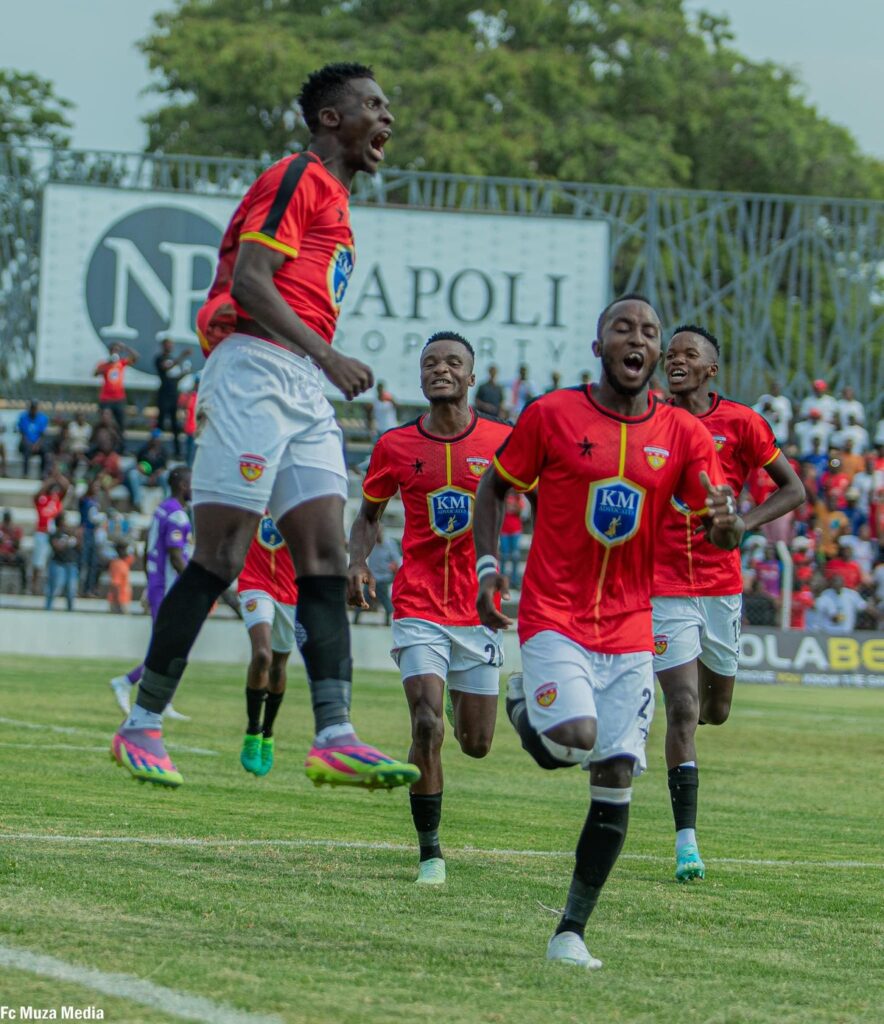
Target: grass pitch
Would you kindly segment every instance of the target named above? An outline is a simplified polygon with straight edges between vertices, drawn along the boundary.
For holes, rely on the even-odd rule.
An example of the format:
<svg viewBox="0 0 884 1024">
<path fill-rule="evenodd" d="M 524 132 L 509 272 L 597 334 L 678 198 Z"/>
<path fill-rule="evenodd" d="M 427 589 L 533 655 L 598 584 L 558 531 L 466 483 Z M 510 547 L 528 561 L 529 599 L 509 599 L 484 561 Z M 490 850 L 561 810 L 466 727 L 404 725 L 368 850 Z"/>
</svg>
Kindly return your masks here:
<svg viewBox="0 0 884 1024">
<path fill-rule="evenodd" d="M 881 846 L 884 692 L 739 686 L 731 721 L 722 729 L 701 728 L 700 840 L 708 879 L 687 887 L 675 883 L 660 706 L 649 749 L 650 772 L 636 783 L 627 845 L 587 930 L 587 944 L 605 967 L 592 973 L 545 963 L 545 945 L 567 891 L 573 849 L 587 806 L 587 777 L 579 770 L 541 773 L 521 750 L 501 710 L 494 750 L 484 762 L 469 761 L 448 740 L 442 837 L 450 880 L 441 891 L 414 887 L 416 855 L 406 792 L 370 793 L 313 788 L 300 768 L 310 739 L 309 703 L 302 675 L 294 672 L 277 722 L 277 767 L 260 781 L 242 771 L 237 758 L 244 722 L 244 668 L 192 667 L 175 704 L 194 716 L 191 723 L 170 723 L 166 737 L 186 784 L 174 793 L 135 783 L 111 763 L 106 750 L 119 716 L 106 681 L 127 666 L 114 662 L 5 658 L 0 669 L 0 947 L 135 978 L 263 1018 L 314 1024 L 349 1021 L 379 1024 L 511 1022 L 646 1022 L 656 1024 L 821 1024 L 882 1020 L 881 947 L 884 859 Z M 131 1024 L 179 1021 L 184 1011 L 146 1007 L 123 992 L 102 995 L 78 982 L 0 966 L 0 1006 L 101 1006 L 105 1020 Z M 361 673 L 355 686 L 354 717 L 365 738 L 400 756 L 407 751 L 407 712 L 398 682 L 392 674 Z"/>
</svg>

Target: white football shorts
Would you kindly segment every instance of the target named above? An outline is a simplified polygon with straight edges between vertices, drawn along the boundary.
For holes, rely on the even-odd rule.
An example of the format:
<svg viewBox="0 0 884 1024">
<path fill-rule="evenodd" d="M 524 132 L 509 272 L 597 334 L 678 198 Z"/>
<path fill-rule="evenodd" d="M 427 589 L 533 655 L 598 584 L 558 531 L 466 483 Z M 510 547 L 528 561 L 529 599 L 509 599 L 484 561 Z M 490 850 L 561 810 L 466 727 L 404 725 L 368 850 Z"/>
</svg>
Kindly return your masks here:
<svg viewBox="0 0 884 1024">
<path fill-rule="evenodd" d="M 735 595 L 692 597 L 656 597 L 652 599 L 654 640 L 655 647 L 654 670 L 659 671 L 687 664 L 697 658 L 712 671 L 723 676 L 735 676 L 737 672 L 742 615 L 742 594 Z"/>
<path fill-rule="evenodd" d="M 529 720 L 534 729 L 541 733 L 578 718 L 592 718 L 597 720 L 597 739 L 585 766 L 619 756 L 634 758 L 634 774 L 638 775 L 646 768 L 645 745 L 654 711 L 654 681 L 651 652 L 604 654 L 589 650 L 562 634 L 548 629 L 533 636 L 521 645 L 524 689 Z"/>
<path fill-rule="evenodd" d="M 278 602 L 265 592 L 258 590 L 246 590 L 239 593 L 240 606 L 246 628 L 250 631 L 255 625 L 266 623 L 271 625 L 271 650 L 278 653 L 290 653 L 295 646 L 296 630 L 295 622 L 296 606 Z"/>
<path fill-rule="evenodd" d="M 342 434 L 331 405 L 323 393 L 321 372 L 312 362 L 270 342 L 240 334 L 232 334 L 213 351 L 202 372 L 197 407 L 197 453 L 193 469 L 193 504 L 215 503 L 239 507 L 261 515 L 266 508 L 276 522 L 291 509 L 314 498 L 335 494 L 346 500 L 347 481 Z"/>
<path fill-rule="evenodd" d="M 416 618 L 402 618 L 393 620 L 392 629 L 393 648 L 390 653 L 400 670 L 402 680 L 418 675 L 433 674 L 447 681 L 450 689 L 478 695 L 497 697 L 499 691 L 499 675 L 503 660 L 503 650 L 498 633 L 483 626 L 447 626 Z"/>
</svg>

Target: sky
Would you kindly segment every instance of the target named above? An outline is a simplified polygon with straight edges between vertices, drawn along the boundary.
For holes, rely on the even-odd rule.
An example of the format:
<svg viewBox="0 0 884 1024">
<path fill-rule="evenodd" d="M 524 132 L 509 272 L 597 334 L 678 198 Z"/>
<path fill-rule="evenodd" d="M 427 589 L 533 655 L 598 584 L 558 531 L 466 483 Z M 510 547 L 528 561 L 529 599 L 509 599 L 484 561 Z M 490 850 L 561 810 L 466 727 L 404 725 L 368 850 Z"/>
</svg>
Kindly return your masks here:
<svg viewBox="0 0 884 1024">
<path fill-rule="evenodd" d="M 174 8 L 173 0 L 89 0 L 84 5 L 71 0 L 0 0 L 4 29 L 0 36 L 0 67 L 34 72 L 54 82 L 58 94 L 75 102 L 73 146 L 139 152 L 147 141 L 140 118 L 160 104 L 158 98 L 144 94 L 151 81 L 145 59 L 134 45 L 150 31 L 154 12 Z M 880 0 L 685 0 L 688 10 L 704 9 L 729 16 L 736 36 L 735 46 L 753 60 L 770 59 L 795 69 L 806 84 L 809 99 L 822 115 L 850 129 L 865 152 L 884 158 L 884 116 L 880 102 L 884 91 L 884 2 Z"/>
</svg>

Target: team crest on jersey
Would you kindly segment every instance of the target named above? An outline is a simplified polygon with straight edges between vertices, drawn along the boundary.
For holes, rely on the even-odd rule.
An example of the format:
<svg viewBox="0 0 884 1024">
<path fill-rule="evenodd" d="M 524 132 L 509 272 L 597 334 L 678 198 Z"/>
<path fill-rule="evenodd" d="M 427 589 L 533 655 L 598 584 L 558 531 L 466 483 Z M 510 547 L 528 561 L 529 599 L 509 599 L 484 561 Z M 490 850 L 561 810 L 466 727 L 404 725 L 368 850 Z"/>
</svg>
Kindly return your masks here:
<svg viewBox="0 0 884 1024">
<path fill-rule="evenodd" d="M 721 451 L 724 446 L 727 442 L 727 438 L 723 435 L 714 434 L 712 435 L 716 451 Z"/>
<path fill-rule="evenodd" d="M 650 445 L 643 448 L 648 465 L 655 471 L 663 467 L 670 455 L 670 451 L 664 448 L 657 446 Z"/>
<path fill-rule="evenodd" d="M 475 477 L 480 477 L 483 475 L 490 463 L 490 459 L 473 456 L 466 459 L 470 471 Z"/>
<path fill-rule="evenodd" d="M 586 513 L 586 525 L 589 532 L 594 538 L 607 547 L 613 547 L 628 541 L 638 533 L 646 491 L 639 485 L 622 478 L 616 477 L 592 482 L 589 491 Z"/>
<path fill-rule="evenodd" d="M 240 458 L 239 464 L 241 474 L 248 483 L 254 483 L 261 477 L 267 464 L 266 459 L 262 456 L 249 453 L 244 453 Z"/>
<path fill-rule="evenodd" d="M 270 515 L 265 515 L 260 521 L 257 533 L 257 539 L 260 546 L 268 550 L 276 550 L 282 547 L 285 543 L 283 538 Z"/>
<path fill-rule="evenodd" d="M 472 518 L 474 495 L 468 491 L 453 486 L 439 489 L 427 494 L 429 524 L 432 531 L 442 538 L 453 538 L 459 536 L 469 530 L 472 524 Z"/>
<path fill-rule="evenodd" d="M 543 685 L 534 692 L 535 700 L 541 706 L 546 708 L 552 705 L 556 700 L 558 693 L 557 685 L 554 683 L 549 683 Z"/>
<path fill-rule="evenodd" d="M 342 304 L 355 263 L 355 251 L 352 245 L 339 244 L 336 248 L 331 259 L 328 272 L 328 285 L 331 302 L 337 312 Z"/>
<path fill-rule="evenodd" d="M 663 655 L 668 650 L 668 636 L 659 634 L 654 636 L 654 654 L 659 657 Z"/>
<path fill-rule="evenodd" d="M 255 611 L 257 609 L 258 603 L 257 599 L 251 598 L 246 602 L 245 606 L 245 610 L 250 613 Z"/>
</svg>

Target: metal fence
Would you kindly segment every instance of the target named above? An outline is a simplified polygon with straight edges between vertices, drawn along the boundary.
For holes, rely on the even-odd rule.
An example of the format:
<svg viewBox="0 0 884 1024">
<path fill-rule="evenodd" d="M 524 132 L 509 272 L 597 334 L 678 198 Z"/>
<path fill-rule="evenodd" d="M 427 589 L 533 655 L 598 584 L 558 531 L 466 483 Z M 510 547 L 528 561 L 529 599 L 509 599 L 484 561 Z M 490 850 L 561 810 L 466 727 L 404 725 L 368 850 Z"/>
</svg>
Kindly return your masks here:
<svg viewBox="0 0 884 1024">
<path fill-rule="evenodd" d="M 654 302 L 667 326 L 696 321 L 712 329 L 723 342 L 721 389 L 736 399 L 751 401 L 775 379 L 793 399 L 808 394 L 811 380 L 823 376 L 833 389 L 852 384 L 874 420 L 884 414 L 884 203 L 830 198 L 640 189 L 566 182 L 489 178 L 388 169 L 373 178 L 357 177 L 353 193 L 354 203 L 525 216 L 547 215 L 605 220 L 610 226 L 614 292 L 641 291 Z M 22 395 L 32 387 L 40 253 L 41 195 L 46 183 L 60 182 L 238 197 L 269 160 L 228 160 L 193 157 L 0 147 L 0 386 L 6 395 Z M 595 326 L 586 324 L 587 341 Z"/>
</svg>

